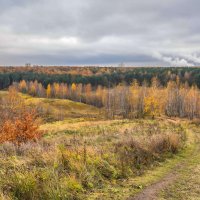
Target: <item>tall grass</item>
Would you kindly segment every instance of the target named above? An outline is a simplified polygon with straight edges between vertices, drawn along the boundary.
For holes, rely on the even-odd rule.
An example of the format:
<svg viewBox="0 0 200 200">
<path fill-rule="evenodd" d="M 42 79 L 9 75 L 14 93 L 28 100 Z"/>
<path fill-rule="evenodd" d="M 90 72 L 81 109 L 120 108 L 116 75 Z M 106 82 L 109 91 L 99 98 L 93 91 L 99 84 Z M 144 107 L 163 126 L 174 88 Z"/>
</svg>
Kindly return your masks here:
<svg viewBox="0 0 200 200">
<path fill-rule="evenodd" d="M 178 152 L 183 147 L 184 141 L 184 131 L 181 127 L 167 124 L 163 130 L 160 124 L 154 124 L 140 121 L 137 125 L 126 122 L 116 122 L 108 127 L 102 125 L 94 127 L 84 134 L 76 131 L 76 134 L 64 135 L 58 137 L 48 138 L 44 138 L 40 141 L 36 143 L 27 143 L 20 146 L 16 146 L 10 143 L 5 143 L 0 146 L 0 194 L 3 199 L 43 200 L 64 199 L 82 199 L 86 198 L 87 194 L 98 188 L 102 188 L 107 184 L 113 181 L 122 179 L 141 174 L 148 168 L 153 166 L 158 162 Z M 150 129 L 148 127 L 155 127 Z"/>
</svg>

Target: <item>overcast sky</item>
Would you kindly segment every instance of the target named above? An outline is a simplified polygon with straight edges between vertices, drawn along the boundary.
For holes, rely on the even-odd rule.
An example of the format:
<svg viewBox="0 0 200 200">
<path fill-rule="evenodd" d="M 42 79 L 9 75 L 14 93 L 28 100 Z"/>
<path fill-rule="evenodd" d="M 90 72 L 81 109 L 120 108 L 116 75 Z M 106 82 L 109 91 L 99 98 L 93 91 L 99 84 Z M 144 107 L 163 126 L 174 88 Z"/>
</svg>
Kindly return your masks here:
<svg viewBox="0 0 200 200">
<path fill-rule="evenodd" d="M 0 0 L 0 65 L 23 65 L 28 62 L 33 64 L 50 65 L 118 65 L 123 62 L 124 65 L 149 66 L 187 66 L 200 65 L 200 0 Z"/>
</svg>

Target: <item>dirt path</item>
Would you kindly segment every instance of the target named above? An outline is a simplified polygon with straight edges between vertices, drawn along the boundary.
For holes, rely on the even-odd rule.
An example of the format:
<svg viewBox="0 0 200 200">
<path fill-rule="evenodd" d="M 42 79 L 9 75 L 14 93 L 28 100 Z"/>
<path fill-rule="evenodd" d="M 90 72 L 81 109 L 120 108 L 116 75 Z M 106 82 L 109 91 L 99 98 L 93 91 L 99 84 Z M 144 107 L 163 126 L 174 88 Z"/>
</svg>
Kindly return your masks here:
<svg viewBox="0 0 200 200">
<path fill-rule="evenodd" d="M 164 189 L 174 182 L 177 178 L 178 176 L 178 172 L 177 174 L 176 169 L 180 169 L 178 168 L 182 165 L 180 164 L 178 164 L 172 172 L 168 174 L 161 180 L 151 185 L 146 188 L 140 193 L 134 197 L 131 197 L 127 199 L 130 200 L 153 200 L 157 199 L 158 194 Z"/>
<path fill-rule="evenodd" d="M 146 188 L 140 193 L 133 197 L 128 198 L 128 200 L 154 200 L 159 199 L 161 198 L 160 194 L 162 191 L 169 190 L 168 193 L 178 193 L 178 197 L 182 191 L 175 191 L 179 189 L 177 189 L 175 183 L 184 182 L 186 182 L 188 187 L 191 188 L 191 185 L 194 186 L 194 182 L 190 179 L 187 180 L 185 177 L 189 177 L 192 175 L 191 170 L 191 168 L 194 169 L 198 168 L 200 165 L 200 142 L 199 135 L 195 134 L 195 138 L 193 138 L 195 141 L 195 146 L 194 150 L 191 155 L 190 155 L 183 161 L 176 166 L 173 170 L 173 171 L 168 174 L 158 182 L 154 183 Z M 163 196 L 162 199 L 177 199 L 175 195 L 175 197 L 168 197 L 167 194 L 164 198 Z M 200 171 L 196 174 L 196 176 L 200 176 Z M 200 193 L 200 186 L 198 191 L 198 189 L 196 191 Z M 187 188 L 182 189 L 187 191 Z M 196 194 L 195 198 L 196 200 L 196 196 L 199 194 Z M 183 196 L 182 199 L 186 199 Z M 196 162 L 194 165 L 194 161 Z M 200 199 L 200 195 L 199 198 L 197 199 Z M 173 186 L 172 187 L 172 188 L 169 187 Z M 184 175 L 183 173 L 184 170 Z M 190 196 L 190 191 L 189 194 Z"/>
</svg>

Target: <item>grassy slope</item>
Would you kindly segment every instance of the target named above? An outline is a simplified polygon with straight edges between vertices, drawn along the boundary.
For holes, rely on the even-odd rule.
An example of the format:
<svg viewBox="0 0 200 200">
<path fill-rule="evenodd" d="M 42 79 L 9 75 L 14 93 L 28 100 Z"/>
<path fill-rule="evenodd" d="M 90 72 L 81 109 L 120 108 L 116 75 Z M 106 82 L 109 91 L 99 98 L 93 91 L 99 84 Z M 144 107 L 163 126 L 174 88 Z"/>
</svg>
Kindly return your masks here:
<svg viewBox="0 0 200 200">
<path fill-rule="evenodd" d="M 87 140 L 91 141 L 91 143 L 98 147 L 100 145 L 106 145 L 106 143 L 112 145 L 112 143 L 123 139 L 124 132 L 133 132 L 136 138 L 141 133 L 145 135 L 154 127 L 159 127 L 160 131 L 165 130 L 173 124 L 170 120 L 161 120 L 157 121 L 145 120 L 133 120 L 135 121 L 127 120 L 98 121 L 89 122 L 85 121 L 78 121 L 66 120 L 62 122 L 48 123 L 43 125 L 42 128 L 49 131 L 49 136 L 53 137 L 57 136 L 62 138 L 65 133 L 75 133 L 78 135 L 82 135 Z M 114 181 L 108 184 L 105 188 L 93 191 L 93 192 L 87 195 L 89 199 L 125 199 L 129 197 L 134 195 L 139 192 L 144 188 L 153 183 L 158 181 L 167 174 L 174 169 L 174 167 L 185 159 L 189 157 L 194 150 L 193 139 L 193 133 L 187 133 L 188 139 L 187 144 L 187 148 L 183 151 L 171 158 L 162 163 L 159 163 L 158 166 L 152 166 L 152 168 L 146 171 L 142 176 L 138 176 L 134 178 L 126 179 L 118 181 Z M 187 129 L 188 124 L 184 122 L 184 129 Z M 73 134 L 71 136 L 67 134 L 66 137 L 69 138 L 69 137 L 73 138 Z"/>
<path fill-rule="evenodd" d="M 29 105 L 40 106 L 40 107 L 48 109 L 50 115 L 55 115 L 55 114 L 64 116 L 64 118 L 78 118 L 82 117 L 86 118 L 91 117 L 97 117 L 100 111 L 99 109 L 93 106 L 87 105 L 82 103 L 76 102 L 70 100 L 58 99 L 53 99 L 39 98 L 35 98 L 25 95 L 23 95 L 24 99 L 25 99 L 27 104 Z"/>
<path fill-rule="evenodd" d="M 109 147 L 114 142 L 116 142 L 126 137 L 126 134 L 134 134 L 136 137 L 138 133 L 145 135 L 155 127 L 159 128 L 159 131 L 171 126 L 169 122 L 165 120 L 156 121 L 146 120 L 118 120 L 106 121 L 102 119 L 98 121 L 100 110 L 94 107 L 68 100 L 33 98 L 23 94 L 25 101 L 28 105 L 39 106 L 49 108 L 48 117 L 54 121 L 55 121 L 54 115 L 60 115 L 60 113 L 64 113 L 65 120 L 61 121 L 51 122 L 43 124 L 41 128 L 47 132 L 47 139 L 55 140 L 64 138 L 70 141 L 76 135 L 76 139 L 80 141 L 80 145 L 83 145 L 83 139 L 88 141 L 87 145 L 95 148 L 97 147 L 104 146 Z M 176 184 L 163 192 L 160 198 L 165 199 L 184 199 L 185 195 L 189 195 L 193 196 L 193 200 L 199 194 L 199 190 L 198 186 L 200 177 L 200 156 L 197 154 L 190 156 L 196 149 L 197 145 L 194 143 L 193 130 L 197 131 L 196 127 L 192 127 L 185 123 L 183 128 L 188 129 L 188 125 L 191 130 L 188 134 L 188 147 L 183 151 L 171 159 L 167 159 L 165 162 L 159 163 L 148 170 L 141 176 L 121 181 L 114 180 L 105 185 L 105 187 L 100 189 L 95 189 L 87 194 L 88 199 L 125 199 L 136 194 L 146 187 L 154 182 L 159 181 L 164 176 L 174 169 L 177 164 L 185 160 L 188 160 L 186 167 L 179 171 L 180 177 Z M 1 92 L 0 96 L 6 95 L 6 92 Z M 191 176 L 191 171 L 195 171 L 195 175 Z"/>
<path fill-rule="evenodd" d="M 187 132 L 187 148 L 183 151 L 178 154 L 155 167 L 155 166 L 149 170 L 146 171 L 142 176 L 138 176 L 127 180 L 119 181 L 110 183 L 104 188 L 88 194 L 88 199 L 125 199 L 136 194 L 146 187 L 162 179 L 166 175 L 175 169 L 178 164 L 183 163 L 187 163 L 184 168 L 181 168 L 178 172 L 179 178 L 175 185 L 169 188 L 163 193 L 161 195 L 160 199 L 183 199 L 187 199 L 188 195 L 193 196 L 193 199 L 198 199 L 196 198 L 200 191 L 199 186 L 200 170 L 200 155 L 196 153 L 199 145 L 195 140 L 198 133 L 198 127 L 192 125 L 186 122 L 180 122 L 184 128 Z M 87 139 L 91 140 L 90 135 L 92 135 L 93 141 L 95 137 L 96 138 L 93 143 L 97 146 L 99 141 L 105 141 L 110 139 L 113 143 L 116 139 L 116 132 L 121 133 L 125 131 L 130 131 L 134 129 L 134 128 L 143 124 L 144 127 L 146 123 L 156 125 L 157 121 L 137 120 L 133 121 L 127 120 L 99 121 L 90 122 L 84 121 L 70 120 L 66 120 L 62 122 L 49 123 L 42 126 L 45 129 L 50 131 L 52 133 L 49 135 L 58 135 L 59 138 L 65 133 L 69 133 L 74 131 L 77 133 L 84 133 Z M 104 133 L 109 132 L 109 135 L 105 134 L 103 135 L 104 139 L 101 138 L 101 136 L 96 137 L 103 129 Z M 168 121 L 162 120 L 163 128 L 166 128 Z M 194 171 L 196 174 L 191 175 L 191 171 Z M 90 125 L 90 128 L 87 127 Z"/>
<path fill-rule="evenodd" d="M 3 179 L 2 185 L 11 184 L 15 191 L 20 191 L 20 195 L 25 192 L 23 187 L 33 188 L 35 194 L 39 193 L 36 184 L 39 177 L 47 176 L 43 173 L 47 173 L 49 180 L 47 179 L 49 184 L 52 184 L 48 187 L 54 188 L 55 186 L 60 187 L 63 180 L 59 175 L 58 182 L 54 182 L 54 171 L 61 170 L 62 173 L 66 173 L 62 166 L 62 162 L 60 160 L 60 149 L 64 148 L 64 152 L 70 153 L 69 161 L 72 166 L 70 171 L 69 180 L 72 186 L 66 186 L 68 190 L 73 187 L 72 195 L 74 195 L 73 191 L 78 191 L 77 187 L 81 188 L 79 180 L 74 181 L 73 176 L 82 169 L 84 155 L 83 151 L 84 147 L 84 141 L 86 141 L 88 173 L 82 171 L 80 176 L 87 175 L 89 179 L 91 189 L 85 191 L 86 193 L 82 195 L 87 199 L 125 199 L 137 192 L 143 187 L 162 177 L 165 172 L 166 174 L 177 161 L 177 159 L 168 160 L 163 163 L 154 163 L 154 165 L 141 176 L 137 176 L 133 178 L 136 174 L 130 175 L 129 179 L 120 179 L 110 176 L 108 179 L 101 175 L 105 173 L 115 172 L 113 175 L 121 169 L 115 157 L 113 145 L 120 141 L 124 141 L 131 136 L 136 137 L 147 136 L 158 131 L 158 134 L 170 131 L 180 130 L 179 126 L 174 126 L 171 122 L 151 120 L 133 120 L 93 121 L 89 122 L 90 126 L 88 126 L 88 122 L 79 120 L 64 120 L 66 121 L 50 123 L 43 125 L 47 131 L 46 139 L 51 143 L 55 142 L 59 145 L 56 151 L 53 150 L 49 152 L 45 150 L 38 154 L 37 151 L 40 151 L 40 147 L 33 150 L 34 154 L 30 154 L 26 151 L 20 155 L 18 155 L 11 153 L 1 159 L 2 172 L 6 171 L 7 166 L 5 165 L 15 166 L 14 172 L 11 167 L 10 175 L 4 176 L 4 172 L 0 177 L 6 177 L 8 183 L 4 183 Z M 77 150 L 79 162 L 76 158 L 76 154 L 70 151 L 66 151 L 65 146 L 74 148 L 77 143 Z M 110 167 L 101 165 L 107 160 L 111 163 Z M 26 190 L 26 195 L 33 195 Z M 52 178 L 49 178 L 49 173 L 52 172 Z M 33 172 L 33 177 L 28 176 Z M 43 192 L 49 188 L 42 187 L 44 188 Z M 45 185 L 47 184 L 45 179 L 44 181 Z M 33 187 L 30 181 L 34 183 Z M 156 170 L 152 170 L 156 166 Z M 15 177 L 15 173 L 17 173 L 17 177 Z M 101 150 L 103 154 L 101 157 Z"/>
<path fill-rule="evenodd" d="M 26 104 L 38 108 L 44 116 L 44 119 L 48 121 L 54 121 L 66 118 L 70 119 L 79 118 L 86 118 L 84 119 L 91 118 L 101 118 L 99 117 L 102 112 L 103 111 L 93 106 L 65 99 L 52 99 L 42 98 L 32 97 L 28 95 L 22 94 L 21 95 L 25 101 Z M 0 97 L 7 95 L 8 91 L 0 91 Z"/>
</svg>

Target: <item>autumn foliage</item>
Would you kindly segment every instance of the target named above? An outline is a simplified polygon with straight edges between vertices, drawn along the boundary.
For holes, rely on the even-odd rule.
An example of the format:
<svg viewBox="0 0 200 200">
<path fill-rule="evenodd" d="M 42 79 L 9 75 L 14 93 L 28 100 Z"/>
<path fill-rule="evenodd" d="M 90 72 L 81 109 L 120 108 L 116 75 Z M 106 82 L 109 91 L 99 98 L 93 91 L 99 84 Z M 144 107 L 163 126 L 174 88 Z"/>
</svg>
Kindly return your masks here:
<svg viewBox="0 0 200 200">
<path fill-rule="evenodd" d="M 3 124 L 0 130 L 0 143 L 7 142 L 11 142 L 19 146 L 20 144 L 28 142 L 29 140 L 33 140 L 35 141 L 42 136 L 41 135 L 42 132 L 38 130 L 38 126 L 37 123 L 35 123 L 36 116 L 34 111 L 30 112 L 26 112 L 21 115 L 23 116 L 17 117 L 16 117 L 14 121 L 10 120 L 6 120 Z"/>
<path fill-rule="evenodd" d="M 150 86 L 145 80 L 141 85 L 135 78 L 129 86 L 125 83 L 121 83 L 113 87 L 104 87 L 100 85 L 96 86 L 90 84 L 74 83 L 70 85 L 66 83 L 58 83 L 48 84 L 47 88 L 46 88 L 36 81 L 26 82 L 23 80 L 18 83 L 14 83 L 15 88 L 21 92 L 25 92 L 24 88 L 26 88 L 26 93 L 35 96 L 51 98 L 69 99 L 77 102 L 81 102 L 99 107 L 104 107 L 106 113 L 106 117 L 113 119 L 117 116 L 121 116 L 124 118 L 141 118 L 145 116 L 149 116 L 153 118 L 162 115 L 166 115 L 169 117 L 183 117 L 191 119 L 200 117 L 200 102 L 199 104 L 200 94 L 199 89 L 196 85 L 191 86 L 187 83 L 184 84 L 180 82 L 180 78 L 177 76 L 175 81 L 169 81 L 166 86 L 162 86 L 157 77 L 152 78 Z"/>
<path fill-rule="evenodd" d="M 42 133 L 39 129 L 38 123 L 37 120 L 37 115 L 36 111 L 25 106 L 22 102 L 23 102 L 18 95 L 13 89 L 10 89 L 8 96 L 6 99 L 2 100 L 1 109 L 0 111 L 3 116 L 1 123 L 0 134 L 0 143 L 9 142 L 11 142 L 18 146 L 31 140 L 35 141 L 39 138 L 41 137 Z M 18 102 L 21 102 L 21 104 L 17 106 L 18 105 L 14 105 Z M 5 105 L 2 103 L 6 102 L 7 104 Z M 17 102 L 12 102 L 15 100 Z"/>
</svg>

